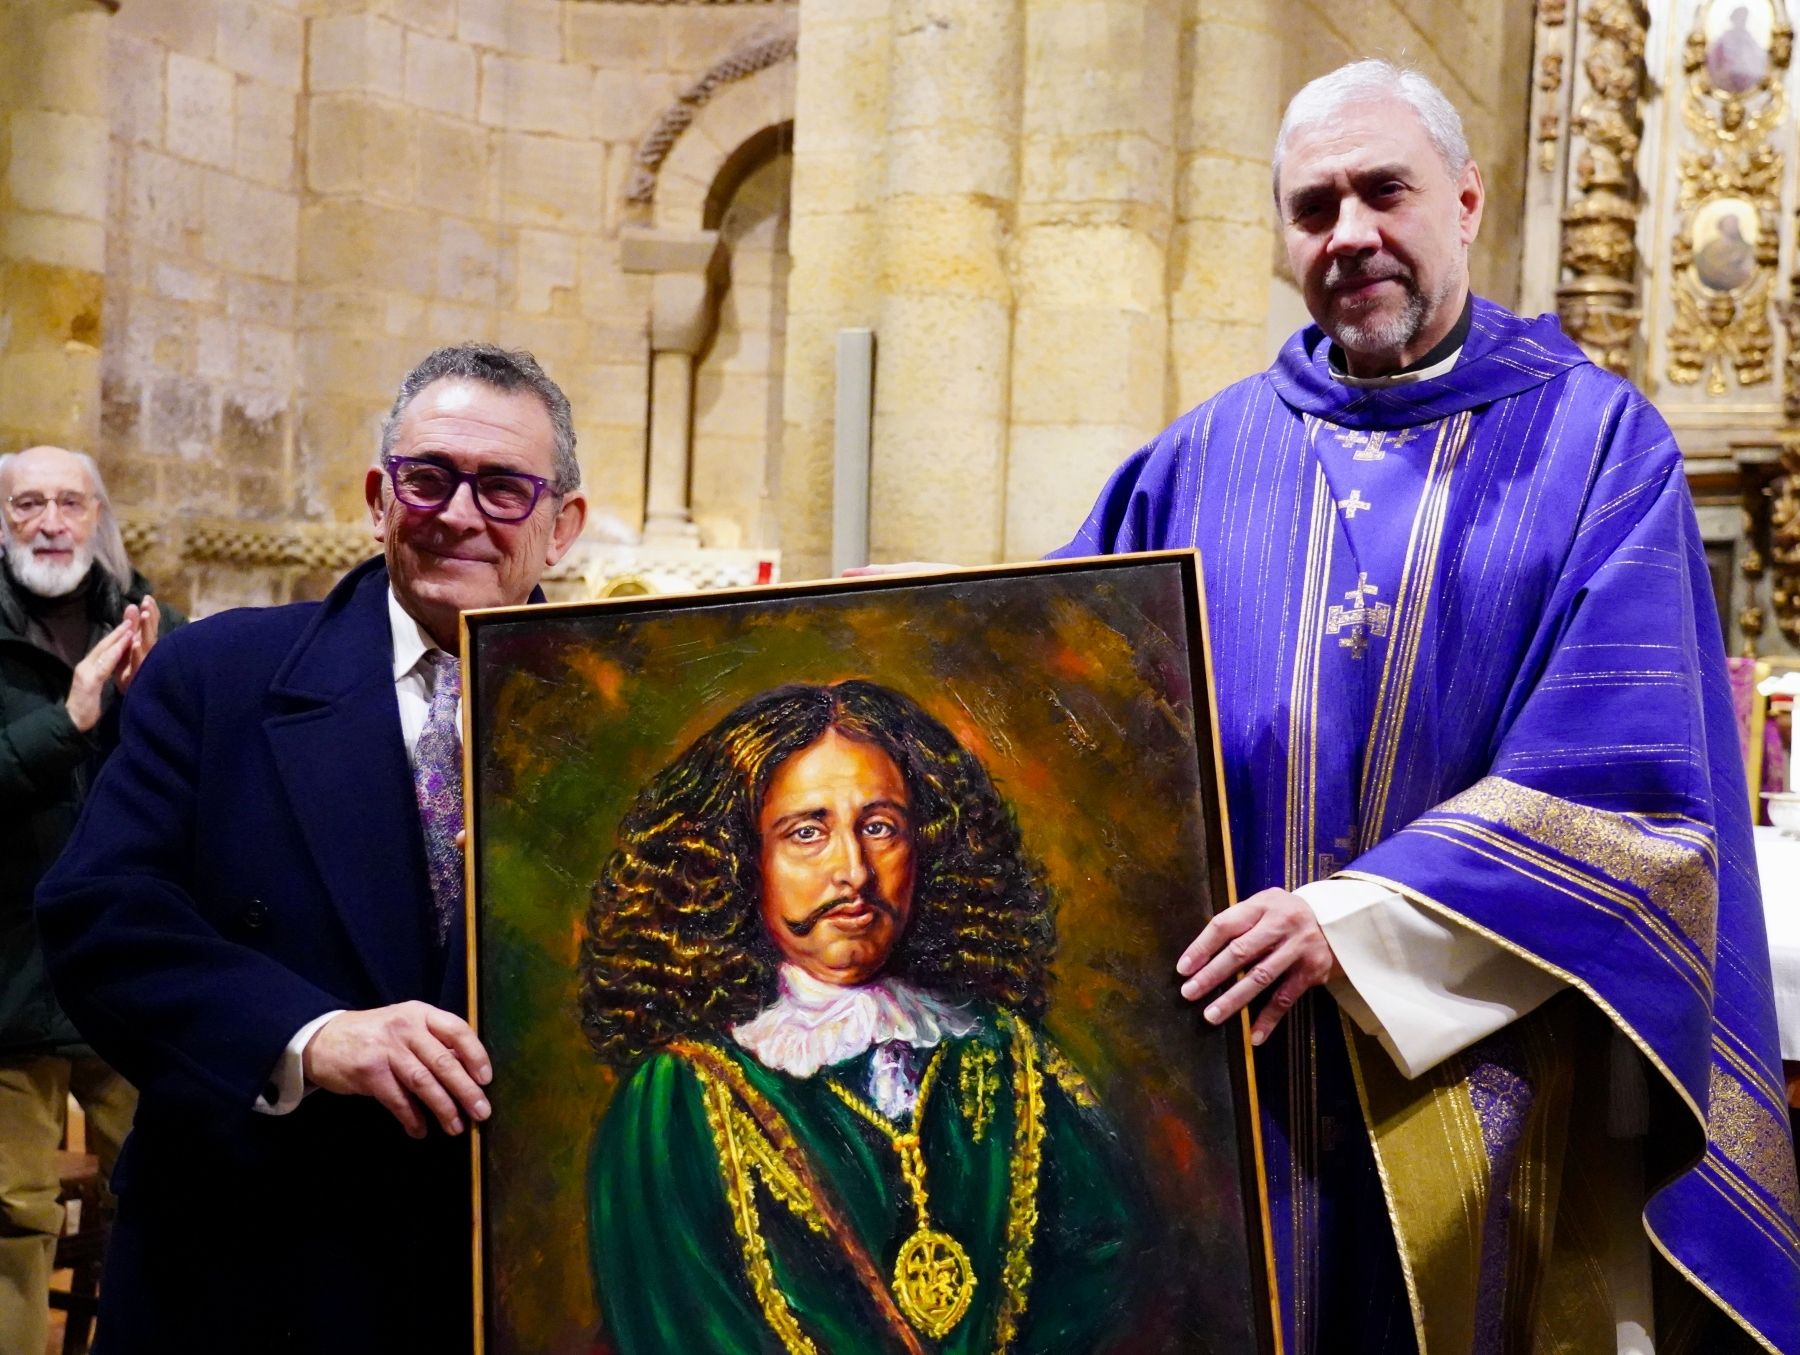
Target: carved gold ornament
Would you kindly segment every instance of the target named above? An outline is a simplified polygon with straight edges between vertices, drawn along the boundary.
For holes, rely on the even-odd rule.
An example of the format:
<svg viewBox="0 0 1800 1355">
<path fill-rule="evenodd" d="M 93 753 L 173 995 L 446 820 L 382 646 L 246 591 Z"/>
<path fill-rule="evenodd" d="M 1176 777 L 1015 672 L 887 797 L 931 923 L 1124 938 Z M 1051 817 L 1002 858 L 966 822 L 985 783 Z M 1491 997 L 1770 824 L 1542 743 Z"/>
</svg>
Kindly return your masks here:
<svg viewBox="0 0 1800 1355">
<path fill-rule="evenodd" d="M 1572 146 L 1577 191 L 1564 211 L 1561 264 L 1565 277 L 1557 292 L 1558 312 L 1565 329 L 1599 365 L 1629 377 L 1638 322 L 1636 224 L 1642 198 L 1635 164 L 1642 133 L 1641 99 L 1646 83 L 1644 59 L 1648 14 L 1641 0 L 1604 0 L 1583 10 L 1582 20 L 1592 36 L 1581 64 L 1588 88 L 1570 120 L 1569 132 L 1580 139 L 1579 150 Z"/>
<path fill-rule="evenodd" d="M 1681 111 L 1696 148 L 1682 153 L 1676 227 L 1671 244 L 1675 312 L 1669 332 L 1668 378 L 1679 385 L 1704 381 L 1707 395 L 1724 395 L 1731 374 L 1741 387 L 1765 383 L 1772 378 L 1771 300 L 1779 243 L 1779 220 L 1783 159 L 1773 140 L 1785 112 L 1783 84 L 1793 38 L 1783 0 L 1710 0 L 1698 8 L 1684 46 L 1683 67 L 1688 83 Z"/>
</svg>

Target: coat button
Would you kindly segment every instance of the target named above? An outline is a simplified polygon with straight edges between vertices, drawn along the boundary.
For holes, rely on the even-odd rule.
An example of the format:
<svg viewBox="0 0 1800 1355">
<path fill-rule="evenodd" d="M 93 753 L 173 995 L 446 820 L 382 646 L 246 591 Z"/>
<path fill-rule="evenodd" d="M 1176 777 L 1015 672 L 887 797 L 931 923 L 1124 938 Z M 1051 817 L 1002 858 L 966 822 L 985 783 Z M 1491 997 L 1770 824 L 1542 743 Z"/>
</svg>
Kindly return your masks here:
<svg viewBox="0 0 1800 1355">
<path fill-rule="evenodd" d="M 268 909 L 261 899 L 253 899 L 244 912 L 242 918 L 243 924 L 248 930 L 255 931 L 262 929 L 266 925 L 268 918 Z"/>
</svg>

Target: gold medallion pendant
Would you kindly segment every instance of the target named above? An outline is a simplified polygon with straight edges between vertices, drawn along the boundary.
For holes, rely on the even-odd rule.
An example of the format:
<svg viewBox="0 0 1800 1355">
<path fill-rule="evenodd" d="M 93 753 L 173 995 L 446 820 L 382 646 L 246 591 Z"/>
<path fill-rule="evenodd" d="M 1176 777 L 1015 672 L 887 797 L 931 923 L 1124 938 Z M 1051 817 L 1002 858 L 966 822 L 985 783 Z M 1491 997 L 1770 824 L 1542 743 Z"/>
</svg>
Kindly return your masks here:
<svg viewBox="0 0 1800 1355">
<path fill-rule="evenodd" d="M 878 1110 L 834 1080 L 826 1084 L 848 1107 L 885 1137 L 896 1153 L 903 1178 L 909 1190 L 917 1220 L 914 1232 L 903 1242 L 896 1257 L 892 1286 L 894 1301 L 908 1322 L 935 1341 L 944 1338 L 969 1309 L 977 1281 L 968 1254 L 953 1236 L 932 1226 L 926 1178 L 926 1164 L 920 1132 L 928 1096 L 935 1085 L 945 1049 L 941 1045 L 934 1053 L 922 1078 L 907 1130 L 897 1131 Z"/>
<path fill-rule="evenodd" d="M 895 1300 L 908 1321 L 931 1338 L 940 1340 L 952 1330 L 969 1307 L 977 1283 L 966 1250 L 948 1233 L 923 1227 L 912 1233 L 900 1247 L 895 1266 L 893 1286 Z"/>
</svg>

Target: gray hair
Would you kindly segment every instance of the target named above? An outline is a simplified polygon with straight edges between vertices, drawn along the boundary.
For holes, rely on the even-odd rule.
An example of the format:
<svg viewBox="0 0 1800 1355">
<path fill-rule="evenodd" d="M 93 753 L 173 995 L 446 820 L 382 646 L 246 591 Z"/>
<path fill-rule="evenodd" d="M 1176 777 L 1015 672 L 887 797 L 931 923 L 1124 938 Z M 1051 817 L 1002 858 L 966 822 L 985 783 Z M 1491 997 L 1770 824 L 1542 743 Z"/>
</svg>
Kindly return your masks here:
<svg viewBox="0 0 1800 1355">
<path fill-rule="evenodd" d="M 64 448 L 55 448 L 73 457 L 82 467 L 90 479 L 97 504 L 97 517 L 92 542 L 95 561 L 122 592 L 129 591 L 134 574 L 116 517 L 98 465 L 90 455 Z M 20 453 L 0 455 L 0 500 L 9 495 L 13 466 Z"/>
<path fill-rule="evenodd" d="M 1472 158 L 1461 118 L 1456 108 L 1428 77 L 1419 71 L 1375 57 L 1351 62 L 1304 85 L 1287 106 L 1276 139 L 1272 160 L 1272 187 L 1278 202 L 1280 174 L 1288 143 L 1296 129 L 1326 121 L 1348 106 L 1399 98 L 1416 112 L 1452 180 L 1459 177 Z"/>
<path fill-rule="evenodd" d="M 402 417 L 409 404 L 427 387 L 441 379 L 473 380 L 502 391 L 527 390 L 539 397 L 554 428 L 553 491 L 564 496 L 580 487 L 580 467 L 575 455 L 576 440 L 568 397 L 528 351 L 506 349 L 489 343 L 469 342 L 435 349 L 405 376 L 381 429 L 380 454 L 383 463 L 390 452 Z"/>
</svg>

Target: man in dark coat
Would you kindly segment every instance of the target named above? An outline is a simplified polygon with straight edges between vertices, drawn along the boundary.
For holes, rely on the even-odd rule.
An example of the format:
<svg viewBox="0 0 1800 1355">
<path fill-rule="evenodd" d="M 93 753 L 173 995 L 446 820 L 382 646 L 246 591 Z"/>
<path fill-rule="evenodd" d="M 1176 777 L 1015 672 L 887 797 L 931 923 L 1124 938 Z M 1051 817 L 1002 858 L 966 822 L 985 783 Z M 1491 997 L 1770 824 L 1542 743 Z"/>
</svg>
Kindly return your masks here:
<svg viewBox="0 0 1800 1355">
<path fill-rule="evenodd" d="M 47 1339 L 50 1264 L 62 1220 L 55 1154 L 64 1134 L 68 1096 L 72 1090 L 87 1117 L 88 1142 L 109 1172 L 131 1119 L 135 1096 L 129 1084 L 88 1049 L 54 998 L 30 906 L 37 883 L 68 838 L 90 781 L 116 730 L 115 707 L 158 635 L 181 620 L 149 597 L 148 583 L 131 569 L 97 468 L 86 455 L 42 445 L 0 459 L 0 686 L 0 1350 L 42 1351 Z"/>
<path fill-rule="evenodd" d="M 432 353 L 402 384 L 365 487 L 383 557 L 355 568 L 322 603 L 226 613 L 191 626 L 157 648 L 126 709 L 122 736 L 64 857 L 39 890 L 38 913 L 52 974 L 76 1024 L 140 1089 L 139 1119 L 116 1172 L 119 1209 L 103 1292 L 98 1349 L 104 1352 L 453 1352 L 471 1348 L 468 1120 L 487 1116 L 488 1056 L 467 1025 L 457 830 L 460 819 L 457 629 L 461 609 L 525 602 L 579 533 L 585 515 L 567 400 L 529 356 L 468 344 Z"/>
</svg>

